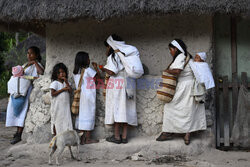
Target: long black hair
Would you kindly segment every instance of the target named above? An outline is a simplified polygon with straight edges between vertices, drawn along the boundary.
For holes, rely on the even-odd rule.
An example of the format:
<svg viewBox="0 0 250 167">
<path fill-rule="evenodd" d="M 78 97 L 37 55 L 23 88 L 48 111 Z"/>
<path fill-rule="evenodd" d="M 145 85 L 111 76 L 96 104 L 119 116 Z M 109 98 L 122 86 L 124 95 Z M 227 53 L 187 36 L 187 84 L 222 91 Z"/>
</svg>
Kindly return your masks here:
<svg viewBox="0 0 250 167">
<path fill-rule="evenodd" d="M 89 54 L 85 52 L 81 51 L 77 53 L 75 59 L 75 63 L 74 67 L 73 74 L 78 74 L 81 69 L 84 68 L 88 67 L 89 65 Z"/>
<path fill-rule="evenodd" d="M 40 52 L 40 49 L 39 48 L 35 46 L 32 46 L 27 49 L 30 49 L 34 52 L 37 57 L 37 60 L 40 64 L 42 59 Z"/>
<path fill-rule="evenodd" d="M 113 34 L 110 36 L 114 39 L 112 40 L 119 41 L 123 41 L 123 39 L 119 36 L 117 34 Z M 112 55 L 113 60 L 117 63 L 115 59 L 115 54 L 113 48 L 111 47 L 109 51 L 108 56 L 111 55 Z M 110 46 L 107 42 L 105 39 L 104 44 L 106 47 Z"/>
<path fill-rule="evenodd" d="M 180 39 L 175 39 L 173 40 L 177 41 L 180 46 L 181 46 L 185 53 L 184 54 L 186 57 L 188 55 L 187 48 L 186 44 Z M 173 62 L 177 56 L 182 53 L 180 50 L 171 43 L 169 43 L 169 48 L 176 48 L 177 50 L 177 51 L 174 56 L 173 58 Z"/>
<path fill-rule="evenodd" d="M 68 69 L 65 64 L 61 63 L 57 63 L 59 64 L 56 64 L 53 68 L 51 79 L 53 81 L 57 80 L 58 78 L 59 70 L 62 69 L 66 74 L 66 78 L 68 78 Z"/>
</svg>

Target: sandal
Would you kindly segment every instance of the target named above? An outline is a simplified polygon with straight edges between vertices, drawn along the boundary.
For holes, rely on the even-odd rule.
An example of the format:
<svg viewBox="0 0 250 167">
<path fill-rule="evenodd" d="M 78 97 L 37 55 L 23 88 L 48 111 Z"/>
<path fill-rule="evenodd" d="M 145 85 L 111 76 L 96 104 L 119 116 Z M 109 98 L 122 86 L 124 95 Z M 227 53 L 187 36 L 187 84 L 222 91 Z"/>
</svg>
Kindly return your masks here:
<svg viewBox="0 0 250 167">
<path fill-rule="evenodd" d="M 121 143 L 126 144 L 128 143 L 128 139 L 127 138 L 123 139 L 122 136 L 123 135 L 120 135 L 121 141 Z"/>
<path fill-rule="evenodd" d="M 14 137 L 11 141 L 10 143 L 13 145 L 21 141 L 21 135 L 23 134 L 19 133 L 16 133 L 14 136 Z"/>
<path fill-rule="evenodd" d="M 164 141 L 173 139 L 173 133 L 162 132 L 160 136 L 155 140 L 157 141 Z"/>
<path fill-rule="evenodd" d="M 116 139 L 114 135 L 105 139 L 107 140 L 105 141 L 112 142 L 118 144 L 122 143 L 121 142 L 121 138 L 120 140 Z"/>
</svg>

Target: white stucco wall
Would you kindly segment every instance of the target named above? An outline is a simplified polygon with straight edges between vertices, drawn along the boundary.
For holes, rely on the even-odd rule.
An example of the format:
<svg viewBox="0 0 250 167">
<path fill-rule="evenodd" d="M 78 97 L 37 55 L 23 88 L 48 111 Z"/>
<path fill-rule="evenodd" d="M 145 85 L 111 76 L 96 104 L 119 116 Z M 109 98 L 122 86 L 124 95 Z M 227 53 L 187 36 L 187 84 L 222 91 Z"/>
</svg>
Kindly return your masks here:
<svg viewBox="0 0 250 167">
<path fill-rule="evenodd" d="M 212 29 L 212 18 L 204 16 L 202 17 L 174 15 L 175 16 L 157 17 L 152 18 L 148 17 L 137 17 L 113 19 L 108 21 L 100 22 L 92 20 L 88 20 L 71 23 L 62 24 L 54 25 L 56 24 L 47 25 L 46 39 L 47 47 L 47 61 L 46 72 L 50 72 L 53 65 L 57 62 L 64 62 L 72 72 L 75 54 L 80 50 L 86 51 L 90 54 L 90 58 L 98 63 L 104 64 L 106 59 L 105 54 L 105 49 L 103 42 L 110 34 L 115 33 L 121 36 L 126 42 L 135 46 L 140 50 L 142 62 L 149 68 L 151 75 L 160 75 L 162 69 L 164 69 L 171 59 L 168 49 L 168 44 L 175 38 L 179 38 L 183 39 L 187 46 L 190 53 L 193 54 L 198 51 L 210 51 L 211 47 Z"/>
<path fill-rule="evenodd" d="M 160 77 L 162 70 L 166 68 L 172 59 L 169 53 L 168 46 L 169 42 L 175 38 L 182 38 L 188 47 L 188 51 L 193 55 L 199 51 L 203 51 L 208 52 L 210 60 L 212 52 L 212 16 L 193 16 L 171 15 L 159 17 L 138 17 L 118 18 L 100 22 L 93 20 L 88 20 L 59 24 L 48 24 L 46 34 L 46 43 L 47 47 L 46 52 L 46 75 L 34 83 L 36 87 L 32 93 L 31 98 L 36 99 L 31 102 L 31 110 L 27 116 L 26 125 L 26 132 L 40 133 L 37 129 L 46 126 L 48 130 L 50 118 L 49 114 L 50 96 L 48 92 L 49 80 L 51 70 L 56 63 L 61 62 L 65 63 L 71 74 L 73 69 L 75 56 L 78 51 L 85 51 L 89 53 L 91 60 L 104 65 L 106 61 L 104 41 L 110 34 L 115 33 L 121 36 L 129 44 L 136 46 L 140 52 L 142 62 L 149 68 L 149 75 L 143 77 L 150 79 Z M 155 135 L 161 131 L 163 104 L 156 97 L 156 90 L 137 90 L 137 109 L 139 126 L 131 131 L 137 132 L 141 135 Z M 98 91 L 97 98 L 97 109 L 96 126 L 95 134 L 99 137 L 106 137 L 108 130 L 104 126 L 104 104 L 102 94 Z M 40 119 L 36 119 L 39 115 Z"/>
</svg>

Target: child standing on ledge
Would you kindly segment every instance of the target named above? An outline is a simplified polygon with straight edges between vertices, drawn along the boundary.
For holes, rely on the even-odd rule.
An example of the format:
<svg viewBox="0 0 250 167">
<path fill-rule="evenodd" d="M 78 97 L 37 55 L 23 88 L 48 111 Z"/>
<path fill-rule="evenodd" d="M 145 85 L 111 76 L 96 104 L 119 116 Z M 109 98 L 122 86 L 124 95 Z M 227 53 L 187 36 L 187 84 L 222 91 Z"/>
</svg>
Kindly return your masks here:
<svg viewBox="0 0 250 167">
<path fill-rule="evenodd" d="M 51 106 L 51 130 L 53 135 L 56 135 L 61 133 L 67 130 L 72 130 L 72 121 L 70 107 L 70 94 L 72 91 L 72 89 L 68 81 L 68 70 L 66 66 L 62 63 L 59 63 L 54 66 L 51 78 L 52 82 L 50 86 L 52 99 Z"/>
<path fill-rule="evenodd" d="M 76 88 L 78 87 L 79 82 L 81 75 L 82 70 L 84 70 L 81 88 L 80 98 L 79 109 L 79 114 L 76 119 L 75 126 L 75 128 L 83 132 L 83 134 L 81 137 L 81 145 L 86 144 L 90 144 L 99 142 L 100 141 L 91 139 L 91 133 L 94 129 L 95 124 L 96 106 L 96 89 L 95 82 L 92 80 L 95 80 L 100 77 L 100 73 L 95 62 L 92 62 L 94 69 L 93 69 L 89 67 L 90 63 L 89 54 L 85 52 L 81 51 L 76 54 L 75 61 L 74 69 L 73 71 Z"/>
</svg>

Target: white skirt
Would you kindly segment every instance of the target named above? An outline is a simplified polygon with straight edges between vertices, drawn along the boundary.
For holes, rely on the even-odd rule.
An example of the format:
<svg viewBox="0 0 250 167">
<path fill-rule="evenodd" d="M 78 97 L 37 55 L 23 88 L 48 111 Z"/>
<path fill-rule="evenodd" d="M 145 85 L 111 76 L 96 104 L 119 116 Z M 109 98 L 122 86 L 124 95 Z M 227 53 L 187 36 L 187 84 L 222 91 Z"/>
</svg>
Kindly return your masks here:
<svg viewBox="0 0 250 167">
<path fill-rule="evenodd" d="M 164 111 L 163 124 L 162 131 L 164 132 L 177 133 L 186 133 L 201 130 L 205 130 L 206 128 L 206 123 L 205 108 L 204 104 L 197 103 L 195 100 L 194 96 L 191 96 L 193 87 L 194 80 L 193 79 L 189 79 L 187 80 L 179 81 L 176 88 L 176 92 L 173 99 L 170 103 L 166 103 L 164 107 Z"/>
<path fill-rule="evenodd" d="M 108 89 L 107 87 L 106 92 L 106 96 L 105 103 L 106 101 L 105 108 L 105 124 L 109 124 L 120 123 L 128 123 L 128 124 L 133 126 L 137 126 L 137 122 L 136 103 L 136 92 L 134 92 L 134 98 L 132 99 L 128 99 L 127 96 L 125 88 L 124 83 L 120 87 L 118 82 L 115 81 L 122 80 L 124 81 L 124 71 L 120 71 L 117 76 L 111 76 L 109 80 L 109 82 L 115 82 L 114 84 L 114 88 Z"/>
<path fill-rule="evenodd" d="M 70 107 L 70 100 L 69 93 L 67 92 L 63 92 L 61 93 L 55 97 L 52 98 L 51 109 L 51 130 L 52 134 L 54 134 L 53 129 L 55 125 L 56 133 L 59 134 L 67 130 L 71 130 L 73 129 L 72 124 L 71 112 Z"/>
<path fill-rule="evenodd" d="M 22 110 L 19 116 L 17 118 L 14 114 L 14 111 L 11 99 L 10 97 L 9 100 L 7 110 L 6 123 L 6 127 L 24 127 L 24 123 L 29 106 L 29 98 L 32 90 L 32 86 L 29 87 L 26 97 L 27 96 Z"/>
</svg>

